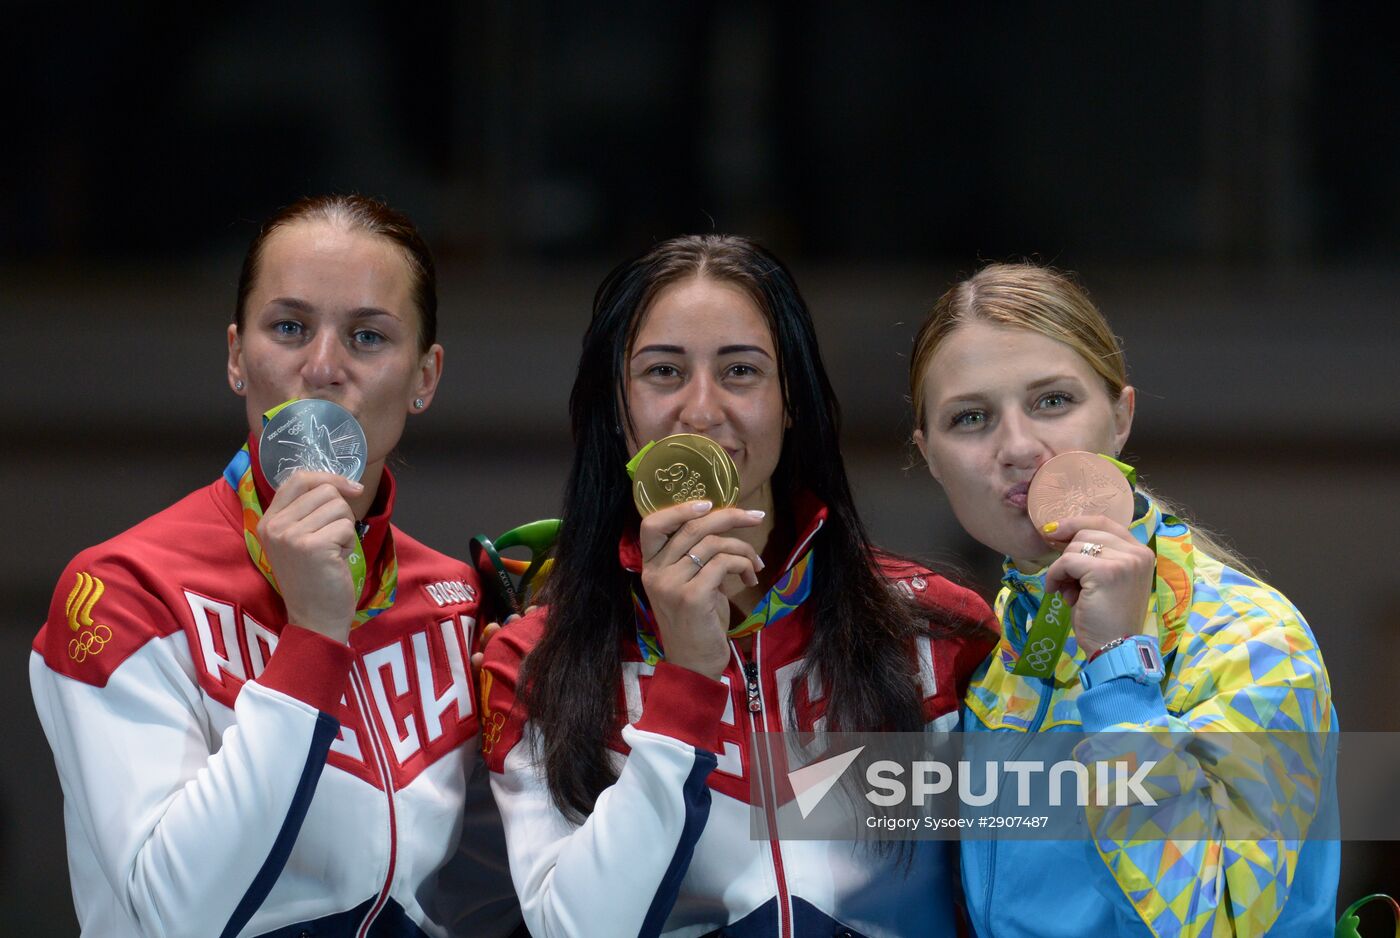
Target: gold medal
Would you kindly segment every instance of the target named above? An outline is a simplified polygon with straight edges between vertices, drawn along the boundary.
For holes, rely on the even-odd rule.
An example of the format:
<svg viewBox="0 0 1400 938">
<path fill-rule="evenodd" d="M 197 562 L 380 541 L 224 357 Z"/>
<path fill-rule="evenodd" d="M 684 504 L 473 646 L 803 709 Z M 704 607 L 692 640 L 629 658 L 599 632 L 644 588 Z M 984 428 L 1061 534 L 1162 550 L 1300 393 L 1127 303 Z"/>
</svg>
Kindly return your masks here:
<svg viewBox="0 0 1400 938">
<path fill-rule="evenodd" d="M 719 444 L 702 435 L 682 433 L 666 437 L 652 444 L 640 453 L 634 462 L 633 483 L 634 501 L 640 513 L 645 516 L 663 508 L 696 500 L 710 500 L 716 508 L 730 507 L 738 501 L 739 481 L 737 469 L 731 457 Z"/>
</svg>

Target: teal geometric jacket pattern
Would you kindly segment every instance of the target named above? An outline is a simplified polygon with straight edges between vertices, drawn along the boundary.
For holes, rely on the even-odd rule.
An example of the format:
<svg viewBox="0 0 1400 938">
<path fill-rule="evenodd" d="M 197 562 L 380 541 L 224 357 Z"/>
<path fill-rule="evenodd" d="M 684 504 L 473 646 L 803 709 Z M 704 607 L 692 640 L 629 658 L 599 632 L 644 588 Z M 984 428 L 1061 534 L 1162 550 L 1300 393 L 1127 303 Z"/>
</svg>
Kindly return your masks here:
<svg viewBox="0 0 1400 938">
<path fill-rule="evenodd" d="M 1157 579 L 1143 631 L 1158 638 L 1168 676 L 1160 686 L 1116 678 L 1082 692 L 1078 674 L 1086 659 L 1071 633 L 1053 680 L 1012 674 L 1044 591 L 1044 574 L 1022 575 L 1008 563 L 996 610 L 1004 632 L 998 647 L 975 675 L 963 708 L 967 732 L 1142 731 L 1144 744 L 1160 747 L 1147 785 L 1163 808 L 1151 836 L 1126 836 L 1109 808 L 1087 808 L 1081 841 L 968 841 L 963 844 L 963 886 L 978 935 L 1046 935 L 1133 934 L 1167 936 L 1331 935 L 1341 854 L 1337 840 L 1300 839 L 1319 810 L 1335 808 L 1335 715 L 1328 677 L 1313 633 L 1297 609 L 1278 591 L 1195 550 L 1189 529 L 1139 492 L 1132 534 L 1158 554 Z M 1210 746 L 1204 734 L 1264 732 L 1270 745 L 1251 745 L 1263 736 L 1228 737 L 1238 744 Z M 1172 819 L 1189 819 L 1190 839 L 1172 839 Z M 1250 839 L 1230 838 L 1230 831 L 1250 830 Z"/>
</svg>

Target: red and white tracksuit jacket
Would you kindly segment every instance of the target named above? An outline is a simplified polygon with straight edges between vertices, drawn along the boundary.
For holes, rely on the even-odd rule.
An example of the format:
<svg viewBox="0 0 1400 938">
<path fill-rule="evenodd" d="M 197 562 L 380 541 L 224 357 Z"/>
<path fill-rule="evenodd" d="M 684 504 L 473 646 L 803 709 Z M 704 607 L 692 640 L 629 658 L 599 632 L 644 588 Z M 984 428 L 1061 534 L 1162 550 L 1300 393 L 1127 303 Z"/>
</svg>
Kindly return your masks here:
<svg viewBox="0 0 1400 938">
<path fill-rule="evenodd" d="M 887 936 L 954 935 L 959 885 L 954 843 L 917 842 L 909 867 L 897 853 L 877 854 L 853 842 L 756 840 L 750 837 L 751 735 L 783 731 L 787 699 L 795 694 L 799 720 L 808 728 L 820 708 L 821 688 L 793 686 L 814 626 L 807 604 L 757 632 L 750 665 L 756 668 L 758 712 L 750 710 L 744 658 L 737 647 L 721 682 L 668 663 L 645 664 L 636 642 L 623 642 L 620 710 L 627 715 L 615 743 L 619 780 L 600 795 L 592 815 L 580 826 L 569 822 L 553 804 L 541 769 L 532 761 L 531 722 L 516 698 L 519 668 L 545 627 L 546 612 L 541 609 L 499 633 L 488 646 L 483 674 L 483 751 L 492 770 L 491 784 L 505 824 L 511 869 L 527 924 L 534 936 L 726 935 L 730 936 L 851 935 Z M 941 729 L 955 726 L 968 677 L 991 648 L 990 641 L 920 639 L 915 645 L 927 724 Z M 995 627 L 990 611 L 976 595 L 914 565 L 890 562 L 884 572 L 939 619 L 972 619 Z M 810 503 L 797 519 L 799 536 L 784 569 L 790 569 L 815 542 L 814 576 L 821 576 L 819 531 L 826 509 Z M 622 542 L 623 565 L 637 572 L 642 564 L 634 538 Z"/>
<path fill-rule="evenodd" d="M 476 634 L 477 582 L 472 570 L 393 529 L 400 574 L 394 605 L 353 631 L 348 646 L 288 624 L 283 603 L 247 555 L 240 499 L 223 478 L 118 536 L 78 555 L 64 572 L 30 659 L 34 699 L 61 778 L 73 896 L 84 936 L 332 935 L 421 936 L 506 934 L 519 920 L 506 870 L 499 822 L 482 769 L 469 656 Z M 363 544 L 372 571 L 390 527 L 394 483 L 386 471 Z"/>
</svg>

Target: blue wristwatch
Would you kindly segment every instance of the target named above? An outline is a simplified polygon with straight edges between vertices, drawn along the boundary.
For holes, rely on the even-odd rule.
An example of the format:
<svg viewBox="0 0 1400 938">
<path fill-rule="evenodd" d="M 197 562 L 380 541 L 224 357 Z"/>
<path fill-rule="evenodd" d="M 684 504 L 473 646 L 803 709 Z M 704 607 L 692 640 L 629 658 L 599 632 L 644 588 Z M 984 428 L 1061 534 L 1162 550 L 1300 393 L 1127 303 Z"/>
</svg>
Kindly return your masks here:
<svg viewBox="0 0 1400 938">
<path fill-rule="evenodd" d="M 1164 678 L 1165 673 L 1156 638 L 1148 635 L 1135 635 L 1114 640 L 1103 646 L 1099 653 L 1080 670 L 1081 686 L 1086 690 L 1116 678 L 1129 677 L 1140 684 L 1158 683 Z"/>
</svg>

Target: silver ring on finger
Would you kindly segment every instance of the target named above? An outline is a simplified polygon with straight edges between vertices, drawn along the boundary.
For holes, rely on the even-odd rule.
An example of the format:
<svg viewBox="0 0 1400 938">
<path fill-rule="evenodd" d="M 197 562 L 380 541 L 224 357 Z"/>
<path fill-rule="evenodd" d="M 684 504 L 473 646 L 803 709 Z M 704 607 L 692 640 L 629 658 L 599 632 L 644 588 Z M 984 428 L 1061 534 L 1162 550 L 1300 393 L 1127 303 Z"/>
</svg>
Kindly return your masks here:
<svg viewBox="0 0 1400 938">
<path fill-rule="evenodd" d="M 1086 542 L 1080 546 L 1080 553 L 1089 556 L 1097 557 L 1102 553 L 1103 545 L 1098 543 Z"/>
<path fill-rule="evenodd" d="M 698 569 L 703 569 L 705 563 L 693 553 L 687 553 L 687 557 L 694 562 Z"/>
</svg>

